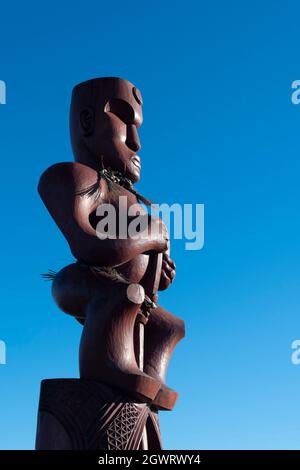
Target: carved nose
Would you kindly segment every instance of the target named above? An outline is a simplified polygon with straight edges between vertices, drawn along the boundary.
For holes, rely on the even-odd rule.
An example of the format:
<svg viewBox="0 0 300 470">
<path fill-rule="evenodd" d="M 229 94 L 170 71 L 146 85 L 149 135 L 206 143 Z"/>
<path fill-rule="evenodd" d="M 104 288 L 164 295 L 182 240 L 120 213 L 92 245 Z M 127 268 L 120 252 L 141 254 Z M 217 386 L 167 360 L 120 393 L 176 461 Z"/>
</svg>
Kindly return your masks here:
<svg viewBox="0 0 300 470">
<path fill-rule="evenodd" d="M 127 128 L 127 133 L 126 144 L 129 148 L 135 152 L 139 151 L 141 147 L 140 141 L 139 138 L 136 127 L 135 125 L 128 125 Z"/>
</svg>

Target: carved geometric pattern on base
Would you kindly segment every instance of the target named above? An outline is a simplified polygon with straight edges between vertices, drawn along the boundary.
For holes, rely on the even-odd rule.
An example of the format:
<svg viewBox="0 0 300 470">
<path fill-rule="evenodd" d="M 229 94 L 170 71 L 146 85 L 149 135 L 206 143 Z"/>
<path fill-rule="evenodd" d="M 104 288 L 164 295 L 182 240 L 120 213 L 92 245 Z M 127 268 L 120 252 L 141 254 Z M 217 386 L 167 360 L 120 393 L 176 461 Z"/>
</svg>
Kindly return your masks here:
<svg viewBox="0 0 300 470">
<path fill-rule="evenodd" d="M 158 414 L 145 403 L 137 403 L 117 390 L 103 383 L 78 379 L 52 379 L 42 381 L 39 408 L 36 450 L 125 450 L 139 450 L 146 422 L 150 426 L 149 445 L 156 449 L 161 449 L 161 439 L 158 420 Z"/>
<path fill-rule="evenodd" d="M 124 450 L 134 429 L 139 416 L 139 412 L 136 406 L 132 403 L 125 403 L 120 412 L 112 422 L 107 431 L 108 448 L 111 450 Z"/>
</svg>

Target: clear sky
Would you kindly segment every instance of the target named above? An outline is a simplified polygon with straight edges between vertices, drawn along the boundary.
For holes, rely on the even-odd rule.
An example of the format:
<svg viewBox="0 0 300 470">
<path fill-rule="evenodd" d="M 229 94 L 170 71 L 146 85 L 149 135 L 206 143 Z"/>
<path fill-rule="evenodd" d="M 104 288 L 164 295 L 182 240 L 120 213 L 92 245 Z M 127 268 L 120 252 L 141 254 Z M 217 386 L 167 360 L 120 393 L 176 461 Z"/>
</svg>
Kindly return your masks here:
<svg viewBox="0 0 300 470">
<path fill-rule="evenodd" d="M 0 107 L 1 201 L 1 293 L 0 338 L 7 344 L 7 365 L 0 365 L 0 449 L 31 449 L 34 445 L 40 379 L 59 377 L 78 377 L 77 350 L 82 326 L 58 310 L 51 298 L 50 284 L 41 280 L 39 274 L 50 268 L 57 270 L 73 260 L 68 246 L 39 199 L 36 188 L 40 172 L 53 163 L 72 159 L 68 130 L 68 117 L 71 89 L 76 83 L 97 76 L 120 76 L 128 79 L 142 90 L 144 102 L 144 122 L 141 131 L 143 170 L 139 191 L 158 202 L 205 204 L 205 245 L 202 251 L 185 251 L 183 241 L 173 242 L 172 255 L 177 265 L 176 283 L 160 297 L 162 305 L 186 320 L 187 335 L 175 352 L 169 369 L 168 384 L 180 392 L 180 399 L 173 413 L 161 413 L 161 424 L 165 449 L 299 448 L 300 414 L 299 403 L 300 367 L 291 363 L 291 342 L 300 338 L 299 211 L 300 106 L 291 104 L 291 82 L 300 78 L 299 53 L 299 1 L 154 1 L 20 2 L 13 1 L 1 3 L 0 56 L 0 79 L 7 83 L 7 104 Z"/>
</svg>

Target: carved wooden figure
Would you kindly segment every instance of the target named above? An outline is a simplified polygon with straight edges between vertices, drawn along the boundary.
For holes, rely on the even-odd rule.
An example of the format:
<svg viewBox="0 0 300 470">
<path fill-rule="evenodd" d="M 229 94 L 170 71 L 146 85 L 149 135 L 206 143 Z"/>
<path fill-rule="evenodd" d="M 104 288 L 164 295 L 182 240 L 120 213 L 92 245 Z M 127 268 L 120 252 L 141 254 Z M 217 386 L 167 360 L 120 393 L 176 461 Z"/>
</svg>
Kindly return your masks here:
<svg viewBox="0 0 300 470">
<path fill-rule="evenodd" d="M 52 293 L 59 307 L 66 313 L 75 317 L 83 326 L 79 355 L 80 379 L 43 380 L 41 392 L 36 449 L 116 449 L 161 448 L 161 442 L 157 411 L 170 410 L 174 407 L 178 394 L 166 385 L 166 373 L 173 349 L 184 335 L 184 322 L 157 304 L 157 291 L 167 289 L 175 277 L 175 265 L 169 255 L 169 242 L 167 230 L 161 219 L 149 215 L 143 205 L 150 203 L 134 189 L 134 184 L 140 180 L 141 162 L 137 152 L 141 149 L 138 130 L 142 123 L 142 99 L 140 91 L 128 81 L 118 78 L 107 77 L 89 80 L 76 86 L 73 91 L 70 114 L 71 139 L 75 162 L 58 163 L 47 169 L 41 177 L 38 189 L 43 202 L 65 237 L 76 260 L 53 276 Z M 99 237 L 97 225 L 103 216 L 99 216 L 98 209 L 110 204 L 118 216 L 121 209 L 129 213 L 134 208 L 144 222 L 142 230 L 134 237 L 121 237 L 118 222 L 116 237 Z M 129 216 L 128 221 L 134 220 L 135 216 Z"/>
</svg>

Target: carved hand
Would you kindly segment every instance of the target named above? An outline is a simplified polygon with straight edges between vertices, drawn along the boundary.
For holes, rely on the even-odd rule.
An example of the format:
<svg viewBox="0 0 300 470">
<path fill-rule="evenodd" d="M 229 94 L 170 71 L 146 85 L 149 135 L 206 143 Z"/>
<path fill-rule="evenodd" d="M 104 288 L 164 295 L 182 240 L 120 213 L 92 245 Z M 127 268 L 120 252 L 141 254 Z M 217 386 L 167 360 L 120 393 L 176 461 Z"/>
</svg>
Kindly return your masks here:
<svg viewBox="0 0 300 470">
<path fill-rule="evenodd" d="M 173 281 L 175 277 L 175 274 L 176 266 L 173 260 L 171 259 L 167 253 L 164 253 L 163 256 L 162 266 L 161 277 L 159 286 L 159 290 L 166 290 L 170 285 Z"/>
</svg>

